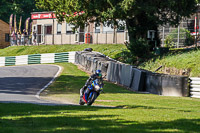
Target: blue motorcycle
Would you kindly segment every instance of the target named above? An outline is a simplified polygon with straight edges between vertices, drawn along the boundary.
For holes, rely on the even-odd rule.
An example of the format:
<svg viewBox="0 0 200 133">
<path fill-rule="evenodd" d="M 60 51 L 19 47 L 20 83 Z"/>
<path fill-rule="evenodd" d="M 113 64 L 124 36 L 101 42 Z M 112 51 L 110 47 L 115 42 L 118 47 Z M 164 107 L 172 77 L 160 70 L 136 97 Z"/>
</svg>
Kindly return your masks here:
<svg viewBox="0 0 200 133">
<path fill-rule="evenodd" d="M 88 105 L 92 105 L 97 97 L 98 97 L 103 90 L 103 85 L 102 81 L 98 80 L 100 79 L 95 79 L 97 80 L 92 81 L 92 84 L 88 85 L 87 89 L 85 91 L 83 97 L 83 101 L 82 99 L 80 103 L 78 104 L 83 105 L 86 103 Z"/>
</svg>

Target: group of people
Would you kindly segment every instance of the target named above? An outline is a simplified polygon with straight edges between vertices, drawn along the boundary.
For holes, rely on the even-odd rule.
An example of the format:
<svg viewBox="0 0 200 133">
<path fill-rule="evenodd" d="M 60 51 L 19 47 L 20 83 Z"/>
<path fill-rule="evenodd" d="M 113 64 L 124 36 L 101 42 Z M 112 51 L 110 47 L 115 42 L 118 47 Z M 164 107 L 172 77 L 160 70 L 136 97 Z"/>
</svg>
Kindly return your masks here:
<svg viewBox="0 0 200 133">
<path fill-rule="evenodd" d="M 11 45 L 28 45 L 29 36 L 28 35 L 25 30 L 25 28 L 22 33 L 18 32 L 16 33 L 13 31 L 11 35 Z"/>
</svg>

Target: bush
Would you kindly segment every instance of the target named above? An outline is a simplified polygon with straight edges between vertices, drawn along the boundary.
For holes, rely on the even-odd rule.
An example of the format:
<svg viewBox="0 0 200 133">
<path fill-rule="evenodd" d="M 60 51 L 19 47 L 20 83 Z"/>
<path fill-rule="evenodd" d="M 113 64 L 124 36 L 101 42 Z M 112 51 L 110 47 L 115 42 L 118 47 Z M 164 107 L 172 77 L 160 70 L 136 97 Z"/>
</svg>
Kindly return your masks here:
<svg viewBox="0 0 200 133">
<path fill-rule="evenodd" d="M 194 39 L 193 37 L 187 29 L 181 28 L 180 29 L 179 33 L 179 38 L 184 40 L 183 43 L 184 46 L 189 46 L 194 44 Z M 165 44 L 165 48 L 166 47 L 174 48 L 175 47 L 177 43 L 178 33 L 178 28 L 176 28 L 176 29 L 169 33 L 170 34 L 166 36 Z"/>
<path fill-rule="evenodd" d="M 150 46 L 149 46 L 147 41 L 144 39 L 141 38 L 137 40 L 135 39 L 130 42 L 131 43 L 126 43 L 127 49 L 129 49 L 133 57 L 134 56 L 141 58 L 145 57 L 149 54 L 150 50 L 149 51 Z"/>
<path fill-rule="evenodd" d="M 133 65 L 137 60 L 136 56 L 133 56 L 130 51 L 126 50 L 121 51 L 123 52 L 117 54 L 116 56 L 115 54 L 115 59 L 121 62 L 126 63 Z"/>
</svg>

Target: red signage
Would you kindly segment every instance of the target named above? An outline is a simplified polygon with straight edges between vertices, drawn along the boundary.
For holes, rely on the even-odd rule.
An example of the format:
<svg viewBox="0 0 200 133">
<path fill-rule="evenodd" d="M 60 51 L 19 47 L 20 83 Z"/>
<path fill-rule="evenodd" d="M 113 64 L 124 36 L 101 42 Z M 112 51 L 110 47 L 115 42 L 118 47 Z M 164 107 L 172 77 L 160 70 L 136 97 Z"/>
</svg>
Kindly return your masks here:
<svg viewBox="0 0 200 133">
<path fill-rule="evenodd" d="M 47 19 L 56 18 L 56 17 L 55 13 L 47 13 L 41 14 L 37 13 L 39 14 L 33 14 L 31 15 L 31 19 Z"/>
</svg>

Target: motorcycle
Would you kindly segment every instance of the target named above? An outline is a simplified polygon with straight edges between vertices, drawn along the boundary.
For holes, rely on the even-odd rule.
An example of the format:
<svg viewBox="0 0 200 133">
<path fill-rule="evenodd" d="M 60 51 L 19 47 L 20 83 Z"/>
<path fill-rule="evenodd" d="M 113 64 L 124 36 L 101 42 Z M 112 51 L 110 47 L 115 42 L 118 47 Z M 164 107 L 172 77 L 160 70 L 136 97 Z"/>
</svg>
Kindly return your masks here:
<svg viewBox="0 0 200 133">
<path fill-rule="evenodd" d="M 103 84 L 99 79 L 95 79 L 94 82 L 93 80 L 91 85 L 90 83 L 84 93 L 83 97 L 80 103 L 78 104 L 83 105 L 86 103 L 88 105 L 92 105 L 97 98 L 103 90 Z"/>
</svg>

